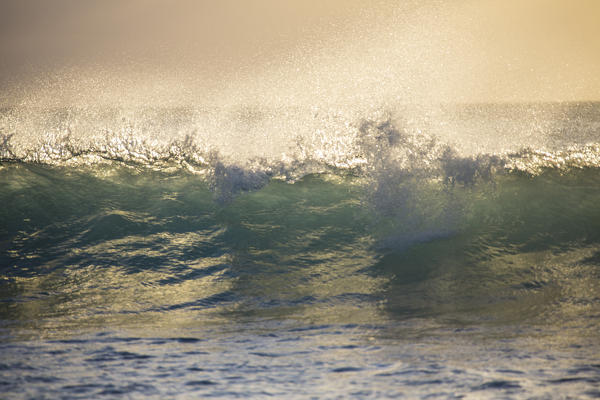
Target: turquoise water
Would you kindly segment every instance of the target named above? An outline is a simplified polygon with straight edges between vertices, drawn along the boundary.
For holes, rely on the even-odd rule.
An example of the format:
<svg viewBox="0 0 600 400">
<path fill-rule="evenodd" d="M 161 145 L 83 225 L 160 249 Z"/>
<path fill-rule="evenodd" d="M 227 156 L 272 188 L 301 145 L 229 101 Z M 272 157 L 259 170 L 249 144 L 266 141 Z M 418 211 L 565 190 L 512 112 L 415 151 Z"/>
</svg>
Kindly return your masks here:
<svg viewBox="0 0 600 400">
<path fill-rule="evenodd" d="M 516 150 L 470 153 L 431 137 L 417 135 L 387 119 L 362 121 L 340 137 L 297 142 L 303 157 L 233 160 L 222 153 L 204 151 L 192 135 L 168 148 L 147 138 L 126 141 L 116 133 L 104 145 L 78 138 L 72 114 L 56 116 L 60 130 L 71 123 L 68 135 L 23 140 L 5 133 L 0 174 L 0 388 L 8 398 L 196 398 L 200 397 L 373 398 L 600 398 L 600 173 L 597 146 L 590 139 L 597 135 L 594 113 L 588 109 L 566 144 L 556 140 L 565 125 L 563 118 L 546 148 L 520 147 Z"/>
</svg>

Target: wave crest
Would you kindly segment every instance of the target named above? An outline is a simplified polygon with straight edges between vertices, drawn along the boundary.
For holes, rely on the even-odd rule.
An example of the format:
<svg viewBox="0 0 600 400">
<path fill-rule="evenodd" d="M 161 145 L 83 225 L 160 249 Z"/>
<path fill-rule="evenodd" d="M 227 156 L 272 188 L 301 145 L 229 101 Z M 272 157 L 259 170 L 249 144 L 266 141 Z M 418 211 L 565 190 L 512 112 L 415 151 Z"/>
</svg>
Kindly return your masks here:
<svg viewBox="0 0 600 400">
<path fill-rule="evenodd" d="M 89 166 L 116 163 L 158 169 L 182 169 L 206 176 L 220 196 L 226 199 L 239 192 L 259 188 L 274 178 L 292 182 L 308 174 L 321 173 L 351 174 L 380 182 L 399 182 L 412 179 L 441 181 L 447 184 L 472 185 L 481 180 L 490 182 L 497 174 L 514 173 L 537 175 L 548 169 L 562 171 L 600 167 L 600 143 L 575 144 L 556 150 L 528 147 L 515 151 L 464 153 L 456 146 L 422 130 L 419 125 L 386 110 L 375 110 L 365 113 L 319 110 L 311 114 L 301 110 L 276 110 L 253 113 L 250 121 L 244 112 L 179 109 L 136 112 L 121 110 L 24 110 L 11 109 L 0 112 L 0 163 L 13 162 L 36 163 L 60 166 Z"/>
</svg>

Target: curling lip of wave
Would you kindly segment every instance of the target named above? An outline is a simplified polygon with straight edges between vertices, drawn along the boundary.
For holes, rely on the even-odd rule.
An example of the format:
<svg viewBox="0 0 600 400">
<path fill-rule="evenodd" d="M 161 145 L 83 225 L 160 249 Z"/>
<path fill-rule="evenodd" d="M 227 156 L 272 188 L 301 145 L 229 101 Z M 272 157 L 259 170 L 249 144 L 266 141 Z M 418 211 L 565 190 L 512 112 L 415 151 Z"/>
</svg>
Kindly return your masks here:
<svg viewBox="0 0 600 400">
<path fill-rule="evenodd" d="M 89 147 L 82 147 L 71 141 L 69 136 L 58 137 L 47 136 L 49 140 L 38 147 L 21 151 L 14 150 L 10 143 L 13 135 L 0 133 L 0 162 L 33 163 L 58 166 L 78 166 L 117 163 L 153 168 L 179 168 L 202 174 L 210 171 L 228 169 L 242 173 L 260 172 L 265 175 L 293 180 L 306 174 L 339 170 L 359 174 L 373 167 L 368 165 L 369 160 L 361 152 L 327 157 L 331 149 L 326 148 L 315 150 L 314 154 L 306 154 L 306 149 L 295 159 L 284 153 L 280 160 L 271 160 L 264 158 L 255 158 L 239 164 L 229 163 L 221 158 L 218 151 L 203 149 L 196 145 L 190 135 L 183 141 L 176 140 L 164 146 L 156 147 L 146 141 L 130 137 L 117 137 L 107 138 L 105 143 L 97 143 Z M 435 163 L 451 182 L 461 181 L 466 183 L 476 177 L 491 177 L 490 171 L 521 172 L 536 176 L 546 169 L 567 170 L 578 168 L 600 168 L 600 144 L 591 143 L 584 145 L 574 145 L 564 150 L 552 151 L 524 148 L 516 152 L 507 152 L 494 155 L 482 154 L 472 157 L 461 157 L 449 145 L 437 160 L 429 154 L 422 154 L 424 162 L 430 166 Z"/>
<path fill-rule="evenodd" d="M 515 172 L 536 175 L 548 169 L 564 171 L 575 169 L 600 167 L 600 143 L 572 144 L 557 150 L 549 150 L 524 147 L 516 151 L 463 155 L 455 148 L 436 137 L 413 127 L 406 127 L 384 112 L 370 116 L 325 123 L 315 129 L 309 127 L 283 144 L 286 151 L 265 151 L 264 155 L 237 158 L 237 153 L 226 154 L 227 144 L 216 146 L 192 124 L 173 128 L 168 126 L 161 138 L 154 137 L 156 132 L 148 132 L 149 120 L 134 125 L 123 118 L 120 126 L 110 126 L 114 121 L 107 123 L 102 135 L 83 135 L 79 132 L 73 133 L 69 119 L 48 127 L 36 126 L 21 129 L 38 129 L 38 132 L 27 132 L 28 137 L 23 140 L 23 132 L 11 133 L 11 124 L 4 122 L 0 132 L 0 162 L 35 163 L 59 166 L 79 166 L 116 163 L 159 169 L 182 169 L 211 176 L 216 179 L 235 178 L 242 190 L 261 186 L 272 177 L 292 182 L 308 174 L 327 172 L 345 172 L 360 176 L 379 176 L 383 174 L 407 174 L 413 177 L 442 179 L 450 183 L 471 184 L 480 179 L 491 180 L 496 173 Z M 235 117 L 251 129 L 259 120 L 272 118 L 261 114 L 260 110 L 244 109 Z"/>
</svg>

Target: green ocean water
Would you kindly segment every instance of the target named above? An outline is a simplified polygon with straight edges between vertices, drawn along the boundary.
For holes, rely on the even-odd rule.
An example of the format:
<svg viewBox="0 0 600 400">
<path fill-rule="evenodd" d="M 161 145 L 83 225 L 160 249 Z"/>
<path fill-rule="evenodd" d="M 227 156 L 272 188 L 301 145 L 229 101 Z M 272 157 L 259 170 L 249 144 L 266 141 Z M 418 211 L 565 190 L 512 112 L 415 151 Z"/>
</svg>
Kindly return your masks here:
<svg viewBox="0 0 600 400">
<path fill-rule="evenodd" d="M 15 142 L 15 137 L 5 133 L 0 173 L 0 389 L 9 398 L 196 398 L 200 397 L 373 398 L 594 398 L 600 396 L 600 175 L 597 160 L 595 113 L 587 111 L 584 131 L 567 145 L 554 141 L 552 150 L 522 147 L 515 151 L 466 154 L 429 136 L 412 135 L 390 119 L 357 122 L 350 145 L 340 140 L 301 141 L 300 152 L 289 161 L 269 158 L 232 161 L 221 153 L 205 152 L 191 139 L 153 147 L 149 139 L 130 141 L 112 135 L 114 148 L 82 141 L 74 132 L 49 140 Z M 74 117 L 62 113 L 62 127 Z"/>
</svg>

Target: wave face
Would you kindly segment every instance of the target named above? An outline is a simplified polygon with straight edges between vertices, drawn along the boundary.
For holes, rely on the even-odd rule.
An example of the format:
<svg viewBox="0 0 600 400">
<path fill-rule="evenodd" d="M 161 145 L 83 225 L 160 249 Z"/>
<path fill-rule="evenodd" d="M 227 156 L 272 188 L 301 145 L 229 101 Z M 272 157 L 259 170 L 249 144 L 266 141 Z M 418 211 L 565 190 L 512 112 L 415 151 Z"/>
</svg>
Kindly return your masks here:
<svg viewBox="0 0 600 400">
<path fill-rule="evenodd" d="M 597 396 L 600 314 L 600 107 L 595 103 L 582 104 L 445 106 L 435 110 L 400 106 L 395 112 L 241 108 L 226 109 L 106 109 L 2 110 L 0 127 L 0 289 L 1 385 L 6 393 L 20 394 L 25 378 L 32 393 L 51 393 L 67 397 L 129 394 L 134 396 L 209 395 L 217 397 L 279 395 L 302 374 L 301 397 L 326 393 L 377 397 L 373 383 L 390 390 L 378 395 L 392 397 L 410 389 L 416 396 L 541 397 L 560 392 L 577 397 Z M 54 377 L 43 375 L 48 365 L 61 373 Z M 85 375 L 100 368 L 106 374 Z"/>
</svg>

